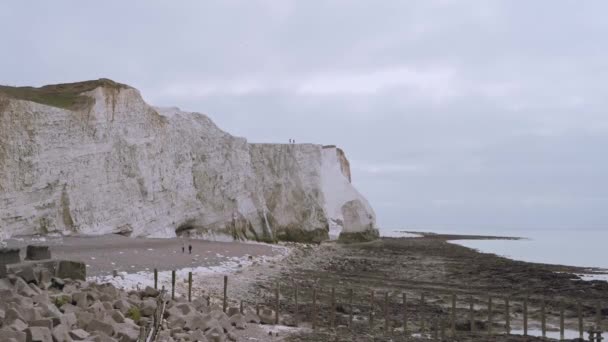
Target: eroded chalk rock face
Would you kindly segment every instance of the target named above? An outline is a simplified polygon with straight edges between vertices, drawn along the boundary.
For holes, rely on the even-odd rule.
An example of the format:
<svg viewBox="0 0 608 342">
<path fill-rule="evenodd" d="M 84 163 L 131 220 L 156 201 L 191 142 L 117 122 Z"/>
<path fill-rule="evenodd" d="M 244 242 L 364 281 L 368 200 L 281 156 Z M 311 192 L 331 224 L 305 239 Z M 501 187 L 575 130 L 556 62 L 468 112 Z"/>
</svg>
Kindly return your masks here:
<svg viewBox="0 0 608 342">
<path fill-rule="evenodd" d="M 320 241 L 328 238 L 330 229 L 341 233 L 359 232 L 363 229 L 375 231 L 375 216 L 370 206 L 351 184 L 350 166 L 343 152 L 335 147 L 309 144 L 249 144 L 245 139 L 233 136 L 221 130 L 204 114 L 185 112 L 172 108 L 154 108 L 145 103 L 136 89 L 107 80 L 100 80 L 38 88 L 18 88 L 0 87 L 0 236 L 56 232 L 96 234 L 116 233 L 132 236 L 172 236 L 183 234 L 218 239 Z M 344 212 L 357 212 L 358 220 L 345 220 Z M 356 207 L 342 207 L 351 201 L 360 201 Z"/>
</svg>

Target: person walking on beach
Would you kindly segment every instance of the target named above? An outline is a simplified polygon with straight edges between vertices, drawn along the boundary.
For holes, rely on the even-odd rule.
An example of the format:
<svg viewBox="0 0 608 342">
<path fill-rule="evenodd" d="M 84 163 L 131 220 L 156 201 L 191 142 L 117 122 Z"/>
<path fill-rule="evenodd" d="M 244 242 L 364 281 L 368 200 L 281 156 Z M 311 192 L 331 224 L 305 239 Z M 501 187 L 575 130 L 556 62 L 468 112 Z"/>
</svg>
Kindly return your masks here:
<svg viewBox="0 0 608 342">
<path fill-rule="evenodd" d="M 182 253 L 185 253 L 185 245 L 183 242 L 182 247 Z"/>
<path fill-rule="evenodd" d="M 193 253 L 192 252 L 192 246 L 190 243 L 188 247 L 189 251 L 189 254 Z"/>
</svg>

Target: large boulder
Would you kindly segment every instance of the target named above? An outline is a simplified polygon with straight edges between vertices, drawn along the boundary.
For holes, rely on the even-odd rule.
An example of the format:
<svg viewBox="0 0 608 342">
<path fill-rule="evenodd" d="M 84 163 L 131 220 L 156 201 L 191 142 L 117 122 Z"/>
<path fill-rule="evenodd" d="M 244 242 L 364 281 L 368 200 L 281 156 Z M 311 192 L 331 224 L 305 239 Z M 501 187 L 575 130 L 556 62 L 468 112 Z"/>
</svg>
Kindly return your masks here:
<svg viewBox="0 0 608 342">
<path fill-rule="evenodd" d="M 26 259 L 24 260 L 44 260 L 51 259 L 51 254 L 48 246 L 32 245 L 28 245 L 26 249 Z"/>
<path fill-rule="evenodd" d="M 26 331 L 26 336 L 27 342 L 53 342 L 52 334 L 51 333 L 50 329 L 49 329 L 45 327 L 29 327 Z"/>
<path fill-rule="evenodd" d="M 6 276 L 7 272 L 6 269 L 6 265 L 17 263 L 21 262 L 20 254 L 20 250 L 16 248 L 0 248 L 0 278 Z"/>
<path fill-rule="evenodd" d="M 81 262 L 61 260 L 58 264 L 56 276 L 63 279 L 68 278 L 75 280 L 86 280 L 86 265 Z"/>
<path fill-rule="evenodd" d="M 9 341 L 13 339 L 18 342 L 26 342 L 27 336 L 26 332 L 21 331 L 17 331 L 13 330 L 8 327 L 3 327 L 5 328 L 0 329 L 0 340 L 3 341 Z"/>
</svg>

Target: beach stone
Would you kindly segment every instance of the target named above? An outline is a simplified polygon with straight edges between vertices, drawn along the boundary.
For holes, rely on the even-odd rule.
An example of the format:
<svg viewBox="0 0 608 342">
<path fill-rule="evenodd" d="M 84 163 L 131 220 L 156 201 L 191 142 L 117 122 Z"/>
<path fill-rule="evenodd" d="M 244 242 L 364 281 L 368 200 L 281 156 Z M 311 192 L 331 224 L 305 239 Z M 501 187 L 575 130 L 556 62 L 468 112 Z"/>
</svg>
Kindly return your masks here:
<svg viewBox="0 0 608 342">
<path fill-rule="evenodd" d="M 87 340 L 87 341 L 100 342 L 118 342 L 117 340 L 101 332 L 97 332 L 96 334 L 90 336 Z"/>
<path fill-rule="evenodd" d="M 115 331 L 114 326 L 98 319 L 94 319 L 89 322 L 87 326 L 87 330 L 93 332 L 101 332 L 109 336 L 110 336 L 114 335 Z"/>
<path fill-rule="evenodd" d="M 26 248 L 26 256 L 25 260 L 44 260 L 51 259 L 51 254 L 49 248 L 49 246 L 37 245 L 28 245 Z"/>
<path fill-rule="evenodd" d="M 43 269 L 40 269 L 38 274 L 39 284 L 43 284 L 46 289 L 51 283 L 52 276 L 51 272 L 47 269 L 45 268 L 41 268 Z"/>
<path fill-rule="evenodd" d="M 54 341 L 57 342 L 70 342 L 73 340 L 72 339 L 69 334 L 69 330 L 67 326 L 63 324 L 59 324 L 52 329 L 52 336 Z"/>
<path fill-rule="evenodd" d="M 208 341 L 206 337 L 202 331 L 200 330 L 195 330 L 195 331 L 190 333 L 190 340 L 195 341 L 201 342 L 204 341 Z"/>
<path fill-rule="evenodd" d="M 51 280 L 51 286 L 60 290 L 64 290 L 63 289 L 65 285 L 65 281 L 63 279 L 55 277 L 52 277 Z"/>
<path fill-rule="evenodd" d="M 87 339 L 90 335 L 88 332 L 82 329 L 76 329 L 70 331 L 69 334 L 71 338 L 77 341 L 81 341 Z"/>
<path fill-rule="evenodd" d="M 86 265 L 82 262 L 62 260 L 58 262 L 56 274 L 57 277 L 65 279 L 66 278 L 75 279 L 86 280 Z"/>
<path fill-rule="evenodd" d="M 120 300 L 116 300 L 113 305 L 115 309 L 118 309 L 121 313 L 126 314 L 128 311 L 132 306 L 130 303 L 123 299 L 118 299 Z"/>
<path fill-rule="evenodd" d="M 141 309 L 141 314 L 144 316 L 151 316 L 153 315 L 157 308 L 157 301 L 154 299 L 147 299 L 142 302 Z"/>
<path fill-rule="evenodd" d="M 143 292 L 144 296 L 149 297 L 156 297 L 158 296 L 160 292 L 157 290 L 149 286 L 147 286 Z"/>
<path fill-rule="evenodd" d="M 246 311 L 244 318 L 247 323 L 252 323 L 259 324 L 260 322 L 260 317 L 256 314 L 254 312 L 248 311 L 247 313 Z"/>
<path fill-rule="evenodd" d="M 237 314 L 240 314 L 240 308 L 236 307 L 230 307 L 229 309 L 228 307 L 227 313 L 228 317 L 231 317 Z"/>
<path fill-rule="evenodd" d="M 116 335 L 120 342 L 134 342 L 138 340 L 140 330 L 139 326 L 131 323 L 120 323 L 115 325 Z"/>
<path fill-rule="evenodd" d="M 229 321 L 231 325 L 235 327 L 240 330 L 242 330 L 246 328 L 246 324 L 245 317 L 239 313 L 232 316 Z"/>
<path fill-rule="evenodd" d="M 70 329 L 74 327 L 78 322 L 78 320 L 75 313 L 71 312 L 73 313 L 68 313 L 61 316 L 61 324 L 65 325 L 68 329 Z"/>
<path fill-rule="evenodd" d="M 205 335 L 208 341 L 211 342 L 224 342 L 225 340 L 225 336 L 223 330 L 220 329 L 222 328 L 213 328 L 206 332 Z"/>
<path fill-rule="evenodd" d="M 118 310 L 114 309 L 116 310 L 111 311 L 111 313 L 110 315 L 115 322 L 118 323 L 125 323 L 125 318 L 123 314 Z"/>
<path fill-rule="evenodd" d="M 260 312 L 259 319 L 260 317 L 260 322 L 263 324 L 274 324 L 275 322 L 275 311 L 268 308 L 263 308 Z"/>
<path fill-rule="evenodd" d="M 17 342 L 26 342 L 27 340 L 27 335 L 25 332 L 13 330 L 7 327 L 3 327 L 5 328 L 0 329 L 0 337 L 2 340 L 6 339 L 7 341 L 11 339 L 12 339 Z"/>
<path fill-rule="evenodd" d="M 72 301 L 75 302 L 78 307 L 82 308 L 86 308 L 87 306 L 87 293 L 83 292 L 77 292 L 72 294 Z"/>
<path fill-rule="evenodd" d="M 28 297 L 33 297 L 37 295 L 38 293 L 33 290 L 25 281 L 25 280 L 21 278 L 17 278 L 15 282 L 15 287 L 17 294 Z"/>
<path fill-rule="evenodd" d="M 225 335 L 226 337 L 229 341 L 233 341 L 236 342 L 237 340 L 237 336 L 233 333 L 235 332 L 229 332 Z"/>
<path fill-rule="evenodd" d="M 30 327 L 25 331 L 26 333 L 26 338 L 27 342 L 53 342 L 53 341 L 50 329 L 49 329 L 45 327 Z"/>
<path fill-rule="evenodd" d="M 12 329 L 16 331 L 25 331 L 28 327 L 28 326 L 23 320 L 19 319 L 15 319 L 9 324 L 7 326 Z"/>
<path fill-rule="evenodd" d="M 53 327 L 53 322 L 51 319 L 45 318 L 46 319 L 41 319 L 30 321 L 29 324 L 30 327 L 45 327 L 52 331 Z"/>
<path fill-rule="evenodd" d="M 194 299 L 192 302 L 193 307 L 198 311 L 200 311 L 206 308 L 207 308 L 207 303 L 206 299 L 202 298 L 199 297 L 199 298 Z"/>
<path fill-rule="evenodd" d="M 83 329 L 87 328 L 89 323 L 95 318 L 94 315 L 88 312 L 84 311 L 82 311 L 76 315 L 77 319 L 77 326 L 82 329 Z"/>
</svg>

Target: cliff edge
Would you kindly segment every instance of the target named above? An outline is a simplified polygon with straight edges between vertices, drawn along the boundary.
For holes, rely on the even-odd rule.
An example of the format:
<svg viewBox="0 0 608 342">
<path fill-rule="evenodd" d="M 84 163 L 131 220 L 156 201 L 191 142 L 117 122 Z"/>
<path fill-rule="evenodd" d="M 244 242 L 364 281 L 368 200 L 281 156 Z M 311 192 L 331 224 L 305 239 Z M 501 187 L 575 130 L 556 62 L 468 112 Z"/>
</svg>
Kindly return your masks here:
<svg viewBox="0 0 608 342">
<path fill-rule="evenodd" d="M 165 237 L 185 235 L 219 239 L 249 239 L 261 241 L 282 241 L 319 242 L 329 238 L 330 228 L 346 240 L 366 240 L 377 236 L 374 210 L 351 184 L 350 166 L 343 151 L 335 147 L 310 144 L 250 144 L 243 138 L 235 137 L 221 130 L 205 115 L 172 108 L 154 108 L 145 103 L 136 89 L 110 80 L 102 80 L 46 86 L 41 88 L 0 86 L 0 233 L 3 237 L 41 233 L 120 234 L 134 236 Z"/>
</svg>

